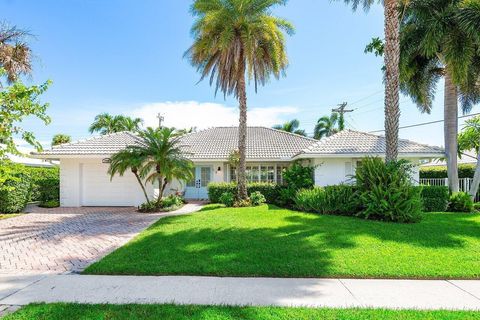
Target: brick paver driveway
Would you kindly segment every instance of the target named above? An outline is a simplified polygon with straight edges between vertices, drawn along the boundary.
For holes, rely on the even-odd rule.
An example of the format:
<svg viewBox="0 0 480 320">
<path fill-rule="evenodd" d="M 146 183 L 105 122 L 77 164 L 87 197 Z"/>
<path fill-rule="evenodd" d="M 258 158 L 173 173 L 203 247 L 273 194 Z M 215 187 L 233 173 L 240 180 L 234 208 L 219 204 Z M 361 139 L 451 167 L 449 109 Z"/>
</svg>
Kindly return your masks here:
<svg viewBox="0 0 480 320">
<path fill-rule="evenodd" d="M 157 220 L 163 215 L 154 215 L 137 213 L 133 208 L 89 208 L 63 208 L 49 209 L 33 208 L 32 213 L 0 221 L 0 273 L 24 274 L 29 273 L 61 273 L 81 270 L 91 263 L 124 244 L 134 236 Z"/>
</svg>

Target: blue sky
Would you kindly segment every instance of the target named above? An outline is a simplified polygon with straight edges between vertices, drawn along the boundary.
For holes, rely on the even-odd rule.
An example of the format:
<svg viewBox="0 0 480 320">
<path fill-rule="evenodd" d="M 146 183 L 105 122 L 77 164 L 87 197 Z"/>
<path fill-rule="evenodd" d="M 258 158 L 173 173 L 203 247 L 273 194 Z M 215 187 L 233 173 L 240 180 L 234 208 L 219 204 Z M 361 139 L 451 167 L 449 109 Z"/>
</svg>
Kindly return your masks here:
<svg viewBox="0 0 480 320">
<path fill-rule="evenodd" d="M 182 56 L 192 41 L 189 31 L 193 21 L 189 11 L 190 0 L 101 0 L 41 0 L 0 0 L 0 19 L 28 30 L 37 36 L 31 42 L 35 56 L 34 73 L 31 82 L 39 83 L 51 78 L 53 84 L 42 100 L 50 103 L 49 113 L 54 121 L 47 127 L 34 120 L 27 120 L 24 125 L 33 131 L 46 147 L 54 133 L 66 133 L 77 139 L 89 136 L 87 129 L 96 114 L 103 112 L 142 116 L 149 125 L 156 124 L 155 113 L 165 113 L 165 125 L 205 127 L 234 124 L 237 118 L 236 101 L 232 98 L 223 99 L 223 95 L 214 96 L 214 91 L 207 82 L 198 83 L 199 77 L 196 71 Z M 287 45 L 290 64 L 285 79 L 273 80 L 255 94 L 251 87 L 249 91 L 250 124 L 270 126 L 275 123 L 298 117 L 307 132 L 312 132 L 317 118 L 328 114 L 336 104 L 347 101 L 355 111 L 347 116 L 348 126 L 353 129 L 370 131 L 384 128 L 381 59 L 362 52 L 370 39 L 383 34 L 383 12 L 380 6 L 373 7 L 370 13 L 354 12 L 340 1 L 292 0 L 284 7 L 275 9 L 275 13 L 293 22 L 297 33 L 289 38 Z M 401 126 L 443 118 L 443 89 L 440 83 L 438 97 L 431 115 L 421 115 L 407 97 L 401 97 Z M 436 145 L 443 145 L 443 124 L 400 130 L 401 137 Z"/>
</svg>

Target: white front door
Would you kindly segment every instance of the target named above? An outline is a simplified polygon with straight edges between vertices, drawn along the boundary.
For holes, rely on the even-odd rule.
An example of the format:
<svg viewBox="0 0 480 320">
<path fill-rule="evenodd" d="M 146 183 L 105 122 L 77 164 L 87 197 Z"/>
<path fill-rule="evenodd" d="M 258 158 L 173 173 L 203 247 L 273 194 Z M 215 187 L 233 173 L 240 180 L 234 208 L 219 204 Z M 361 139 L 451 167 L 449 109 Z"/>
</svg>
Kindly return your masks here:
<svg viewBox="0 0 480 320">
<path fill-rule="evenodd" d="M 208 199 L 208 192 L 207 187 L 212 179 L 212 166 L 198 166 L 194 168 L 194 173 L 195 179 L 187 183 L 185 195 L 185 199 L 194 199 L 201 200 Z"/>
</svg>

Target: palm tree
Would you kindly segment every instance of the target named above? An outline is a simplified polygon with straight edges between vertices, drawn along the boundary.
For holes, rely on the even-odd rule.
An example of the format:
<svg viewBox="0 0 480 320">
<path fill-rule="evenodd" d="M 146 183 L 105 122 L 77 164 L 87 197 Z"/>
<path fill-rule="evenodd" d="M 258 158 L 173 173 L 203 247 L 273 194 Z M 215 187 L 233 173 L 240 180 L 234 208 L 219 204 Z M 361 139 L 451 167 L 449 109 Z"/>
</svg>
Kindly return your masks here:
<svg viewBox="0 0 480 320">
<path fill-rule="evenodd" d="M 299 135 L 306 136 L 306 134 L 305 130 L 299 129 L 300 124 L 299 120 L 295 119 L 288 121 L 282 125 L 277 125 L 273 126 L 273 128 L 279 130 L 291 133 L 294 133 Z"/>
<path fill-rule="evenodd" d="M 237 199 L 248 199 L 246 184 L 246 151 L 247 117 L 246 77 L 253 79 L 256 91 L 259 84 L 264 85 L 272 75 L 277 79 L 284 73 L 288 63 L 285 46 L 285 38 L 283 33 L 292 34 L 294 29 L 290 22 L 271 15 L 271 10 L 274 6 L 286 4 L 286 0 L 195 0 L 192 6 L 192 13 L 197 18 L 192 28 L 194 43 L 185 54 L 201 74 L 201 80 L 208 76 L 211 84 L 216 86 L 215 92 L 221 90 L 225 96 L 233 94 L 239 101 L 240 116 L 238 133 L 239 137 L 238 148 L 240 155 Z"/>
<path fill-rule="evenodd" d="M 9 26 L 5 23 L 0 23 L 0 67 L 4 69 L 7 77 L 7 81 L 11 83 L 16 81 L 20 75 L 28 75 L 32 72 L 31 57 L 31 50 L 28 44 L 24 40 L 25 38 L 30 36 L 29 33 L 14 26 Z"/>
<path fill-rule="evenodd" d="M 396 161 L 398 154 L 398 139 L 400 111 L 399 104 L 399 70 L 400 48 L 399 30 L 400 26 L 399 3 L 406 0 L 344 0 L 345 3 L 352 5 L 354 11 L 361 5 L 366 11 L 376 2 L 384 4 L 384 19 L 385 41 L 384 51 L 385 77 L 385 127 L 386 149 L 386 161 Z"/>
<path fill-rule="evenodd" d="M 328 137 L 344 129 L 340 127 L 339 118 L 339 114 L 335 112 L 332 112 L 331 116 L 324 116 L 319 119 L 318 120 L 314 130 L 314 138 L 316 139 L 320 139 L 324 137 Z M 338 123 L 339 127 L 337 129 L 336 127 Z"/>
<path fill-rule="evenodd" d="M 71 136 L 64 134 L 57 134 L 53 136 L 51 144 L 53 146 L 60 145 L 58 144 L 70 143 L 71 141 Z"/>
<path fill-rule="evenodd" d="M 466 121 L 466 124 L 463 130 L 458 137 L 458 144 L 459 154 L 466 151 L 475 150 L 477 157 L 477 162 L 473 179 L 469 192 L 473 200 L 478 192 L 480 181 L 480 117 L 476 117 Z"/>
<path fill-rule="evenodd" d="M 134 119 L 126 116 L 120 115 L 113 116 L 107 113 L 103 113 L 96 116 L 93 122 L 89 128 L 90 133 L 98 132 L 103 135 L 125 131 L 135 132 L 139 131 L 142 124 L 143 124 L 143 120 L 139 118 Z"/>
<path fill-rule="evenodd" d="M 469 112 L 473 105 L 480 101 L 480 9 L 477 2 L 472 2 L 456 0 L 411 0 L 408 6 L 404 8 L 405 18 L 402 22 L 401 31 L 401 80 L 402 90 L 412 98 L 422 112 L 430 112 L 435 94 L 438 81 L 443 77 L 445 81 L 444 100 L 444 135 L 448 177 L 450 189 L 454 192 L 459 190 L 458 179 L 457 152 L 458 146 L 458 103 L 460 99 L 463 113 Z"/>
<path fill-rule="evenodd" d="M 113 155 L 111 158 L 110 164 L 108 172 L 111 176 L 111 180 L 117 173 L 120 177 L 124 175 L 126 171 L 130 170 L 134 175 L 142 190 L 148 204 L 150 201 L 143 182 L 140 176 L 140 170 L 142 169 L 145 159 L 144 155 L 138 152 L 138 150 L 134 150 L 127 148 Z"/>
<path fill-rule="evenodd" d="M 128 151 L 139 157 L 142 163 L 140 171 L 140 176 L 145 177 L 147 182 L 158 182 L 159 192 L 156 206 L 160 206 L 166 185 L 174 180 L 189 181 L 193 178 L 193 165 L 192 161 L 186 158 L 186 154 L 182 151 L 180 141 L 182 134 L 177 132 L 172 128 L 161 127 L 156 129 L 148 128 L 138 133 L 141 140 L 139 144 L 127 148 Z"/>
</svg>

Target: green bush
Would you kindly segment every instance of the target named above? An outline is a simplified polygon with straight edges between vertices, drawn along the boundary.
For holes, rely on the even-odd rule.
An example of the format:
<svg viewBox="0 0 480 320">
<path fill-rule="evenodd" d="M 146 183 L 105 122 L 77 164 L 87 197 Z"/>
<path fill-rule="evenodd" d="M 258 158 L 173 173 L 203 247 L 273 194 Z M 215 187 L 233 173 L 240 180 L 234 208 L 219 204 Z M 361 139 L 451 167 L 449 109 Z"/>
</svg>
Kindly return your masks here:
<svg viewBox="0 0 480 320">
<path fill-rule="evenodd" d="M 0 213 L 16 213 L 21 212 L 29 201 L 31 188 L 31 178 L 27 171 L 23 165 L 13 164 L 9 162 L 0 162 Z"/>
<path fill-rule="evenodd" d="M 361 209 L 357 215 L 366 219 L 373 219 L 385 221 L 400 222 L 406 223 L 420 221 L 422 212 L 421 189 L 413 187 L 411 180 L 412 166 L 409 162 L 402 160 L 385 163 L 380 157 L 367 157 L 362 160 L 362 165 L 357 168 L 355 176 L 357 191 L 360 202 Z"/>
<path fill-rule="evenodd" d="M 462 192 L 458 192 L 454 193 L 450 196 L 448 210 L 452 212 L 472 212 L 474 207 L 473 201 L 468 193 Z"/>
<path fill-rule="evenodd" d="M 295 207 L 301 211 L 312 212 L 323 214 L 350 215 L 355 215 L 358 211 L 358 202 L 356 198 L 355 187 L 348 185 L 336 185 L 338 186 L 317 187 L 310 189 L 304 189 L 297 192 L 295 199 Z"/>
<path fill-rule="evenodd" d="M 265 196 L 267 203 L 276 203 L 281 187 L 273 183 L 249 183 L 247 186 L 247 190 L 249 193 L 258 192 Z M 221 203 L 220 198 L 223 193 L 228 192 L 232 194 L 232 195 L 236 195 L 237 191 L 237 183 L 221 183 L 210 183 L 208 186 L 208 193 L 210 202 L 215 203 Z"/>
<path fill-rule="evenodd" d="M 448 187 L 444 186 L 420 186 L 421 192 L 421 196 L 423 204 L 423 212 L 442 212 L 447 210 L 450 194 L 449 196 L 449 191 Z"/>
<path fill-rule="evenodd" d="M 447 178 L 447 170 L 446 166 L 437 166 L 433 167 L 420 167 L 420 178 Z M 475 169 L 475 164 L 459 164 L 458 167 L 458 172 L 459 178 L 473 178 Z"/>
<path fill-rule="evenodd" d="M 276 203 L 282 206 L 290 207 L 294 206 L 296 194 L 299 190 L 305 189 L 309 189 L 313 188 L 314 184 L 314 173 L 315 167 L 311 166 L 304 166 L 300 163 L 296 162 L 291 166 L 284 170 L 282 174 L 284 183 L 284 187 L 280 190 L 278 199 L 277 199 Z"/>
<path fill-rule="evenodd" d="M 478 211 L 480 211 L 480 202 L 476 202 L 475 204 L 474 202 L 473 208 Z"/>
<path fill-rule="evenodd" d="M 265 203 L 266 203 L 266 199 L 264 195 L 260 192 L 259 191 L 255 191 L 250 194 L 250 200 L 252 205 L 255 206 L 259 206 Z"/>
<path fill-rule="evenodd" d="M 172 208 L 176 208 L 180 206 L 184 203 L 184 201 L 182 197 L 177 195 L 172 194 L 168 196 L 161 199 L 161 208 L 163 209 Z"/>
<path fill-rule="evenodd" d="M 225 192 L 220 196 L 219 201 L 219 203 L 223 204 L 227 207 L 233 207 L 235 200 L 235 199 L 234 195 L 230 192 Z"/>
<path fill-rule="evenodd" d="M 55 200 L 50 200 L 48 201 L 42 202 L 38 205 L 41 207 L 46 208 L 55 208 L 60 206 L 60 205 L 59 201 Z"/>
<path fill-rule="evenodd" d="M 46 168 L 30 167 L 26 167 L 27 172 L 30 174 L 32 181 L 32 188 L 30 197 L 30 201 L 40 201 L 59 200 L 59 167 Z"/>
<path fill-rule="evenodd" d="M 159 210 L 159 209 L 154 201 L 150 201 L 152 202 L 146 202 L 141 204 L 138 209 L 140 210 L 138 211 L 145 213 L 158 212 Z"/>
</svg>

